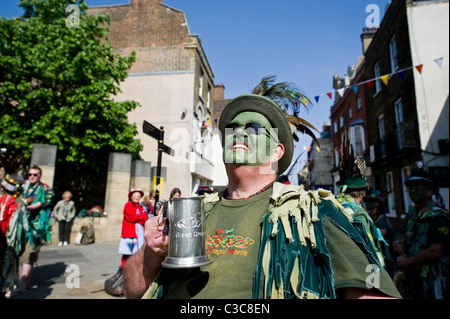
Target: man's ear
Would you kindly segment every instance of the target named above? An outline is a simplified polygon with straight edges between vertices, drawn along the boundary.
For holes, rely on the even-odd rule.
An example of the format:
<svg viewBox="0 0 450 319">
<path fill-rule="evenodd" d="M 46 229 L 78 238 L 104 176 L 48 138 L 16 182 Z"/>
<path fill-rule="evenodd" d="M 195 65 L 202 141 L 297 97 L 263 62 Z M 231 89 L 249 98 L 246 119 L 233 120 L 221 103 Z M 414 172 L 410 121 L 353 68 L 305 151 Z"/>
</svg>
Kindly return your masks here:
<svg viewBox="0 0 450 319">
<path fill-rule="evenodd" d="M 283 144 L 278 144 L 270 158 L 271 167 L 276 171 L 278 171 L 278 162 L 283 156 L 285 152 L 285 149 Z"/>
</svg>

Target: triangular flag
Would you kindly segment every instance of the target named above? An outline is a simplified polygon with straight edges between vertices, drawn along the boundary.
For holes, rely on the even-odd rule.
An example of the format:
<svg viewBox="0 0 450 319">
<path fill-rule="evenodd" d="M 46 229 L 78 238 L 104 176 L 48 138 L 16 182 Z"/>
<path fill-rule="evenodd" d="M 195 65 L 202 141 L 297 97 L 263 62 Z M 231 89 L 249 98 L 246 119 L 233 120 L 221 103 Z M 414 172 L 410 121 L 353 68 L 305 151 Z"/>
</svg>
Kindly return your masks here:
<svg viewBox="0 0 450 319">
<path fill-rule="evenodd" d="M 371 81 L 366 82 L 366 86 L 370 88 L 373 88 L 373 80 L 369 80 Z"/>
<path fill-rule="evenodd" d="M 342 88 L 336 91 L 341 97 L 343 97 L 345 89 L 346 88 Z"/>
<path fill-rule="evenodd" d="M 315 96 L 316 103 L 320 102 L 319 101 L 319 96 Z"/>
<path fill-rule="evenodd" d="M 423 64 L 419 64 L 421 65 L 417 65 L 416 68 L 421 75 L 422 72 Z"/>
<path fill-rule="evenodd" d="M 330 92 L 326 94 L 331 100 L 332 98 L 332 93 Z"/>
<path fill-rule="evenodd" d="M 441 58 L 438 58 L 434 60 L 437 65 L 441 68 L 442 67 L 443 57 L 439 57 Z"/>
<path fill-rule="evenodd" d="M 358 89 L 358 85 L 353 85 L 352 88 L 355 93 L 357 93 Z"/>
<path fill-rule="evenodd" d="M 388 83 L 388 80 L 389 76 L 388 74 L 386 75 L 380 77 L 380 78 L 382 81 L 387 87 Z"/>
<path fill-rule="evenodd" d="M 398 75 L 403 81 L 405 77 L 405 70 L 403 70 L 398 72 L 397 73 Z"/>
</svg>

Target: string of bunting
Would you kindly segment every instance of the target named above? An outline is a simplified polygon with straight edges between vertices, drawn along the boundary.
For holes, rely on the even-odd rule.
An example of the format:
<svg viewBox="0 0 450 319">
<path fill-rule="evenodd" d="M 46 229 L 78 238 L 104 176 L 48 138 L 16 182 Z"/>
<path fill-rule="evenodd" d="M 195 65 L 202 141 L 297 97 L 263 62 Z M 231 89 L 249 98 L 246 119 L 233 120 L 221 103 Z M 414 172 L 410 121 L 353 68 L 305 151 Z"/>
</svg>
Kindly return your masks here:
<svg viewBox="0 0 450 319">
<path fill-rule="evenodd" d="M 395 74 L 399 76 L 402 81 L 405 77 L 405 72 L 412 69 L 416 69 L 419 74 L 422 74 L 424 63 L 416 65 L 401 69 L 391 73 L 387 74 L 368 80 L 358 83 L 346 86 L 341 89 L 334 91 L 342 97 L 345 91 L 351 87 L 356 94 L 360 85 L 365 85 L 371 89 L 374 85 L 375 81 L 381 80 L 384 85 L 387 86 L 391 77 Z M 340 148 L 324 148 L 302 145 L 294 145 L 295 149 L 298 146 L 303 147 L 304 151 L 329 152 L 327 151 L 336 152 L 340 152 Z M 328 92 L 323 94 L 317 95 L 314 98 L 317 103 L 319 102 L 321 96 L 327 95 L 331 100 L 333 96 L 332 92 Z M 433 60 L 436 65 L 440 68 L 442 68 L 444 57 L 440 57 Z M 306 106 L 311 102 L 306 98 L 299 98 L 299 102 L 300 102 Z M 206 128 L 211 125 L 211 120 L 208 120 L 205 124 L 204 120 L 201 126 L 206 127 Z M 214 124 L 217 125 L 218 123 L 218 118 L 214 119 Z M 212 126 L 213 131 L 216 126 Z M 324 157 L 328 157 L 328 155 L 324 155 Z"/>
<path fill-rule="evenodd" d="M 417 65 L 398 70 L 394 72 L 387 74 L 368 80 L 355 84 L 347 86 L 335 91 L 335 94 L 339 94 L 342 97 L 346 89 L 351 87 L 356 94 L 359 86 L 365 84 L 367 87 L 372 88 L 376 80 L 381 80 L 387 87 L 388 82 L 392 75 L 397 74 L 403 81 L 405 77 L 405 72 L 414 68 L 421 74 L 423 69 L 424 63 Z M 325 95 L 332 99 L 332 92 L 327 92 L 327 93 L 314 96 L 315 101 L 318 103 L 321 96 Z M 444 57 L 440 57 L 433 60 L 441 69 Z"/>
</svg>

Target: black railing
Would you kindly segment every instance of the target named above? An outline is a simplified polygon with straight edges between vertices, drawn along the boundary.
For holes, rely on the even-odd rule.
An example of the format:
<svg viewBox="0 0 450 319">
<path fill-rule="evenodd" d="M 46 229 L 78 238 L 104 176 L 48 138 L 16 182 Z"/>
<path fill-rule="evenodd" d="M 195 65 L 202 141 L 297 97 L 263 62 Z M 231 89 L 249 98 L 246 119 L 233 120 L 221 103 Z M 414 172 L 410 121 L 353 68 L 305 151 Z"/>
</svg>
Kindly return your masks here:
<svg viewBox="0 0 450 319">
<path fill-rule="evenodd" d="M 391 155 L 396 154 L 404 149 L 415 148 L 419 147 L 418 140 L 418 131 L 414 123 L 401 123 L 397 128 L 389 132 L 384 138 L 379 140 L 375 145 L 375 160 L 379 160 L 386 157 Z"/>
</svg>

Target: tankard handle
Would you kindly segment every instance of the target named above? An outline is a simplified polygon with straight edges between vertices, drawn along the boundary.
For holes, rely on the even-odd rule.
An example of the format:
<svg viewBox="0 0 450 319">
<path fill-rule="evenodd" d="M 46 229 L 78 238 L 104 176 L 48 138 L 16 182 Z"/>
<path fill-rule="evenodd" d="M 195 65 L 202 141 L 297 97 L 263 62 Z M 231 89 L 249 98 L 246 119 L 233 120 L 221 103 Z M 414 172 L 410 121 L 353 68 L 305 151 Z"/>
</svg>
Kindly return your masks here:
<svg viewBox="0 0 450 319">
<path fill-rule="evenodd" d="M 163 205 L 163 216 L 165 219 L 165 224 L 162 233 L 166 235 L 169 233 L 169 219 L 167 218 L 168 204 L 170 202 L 166 201 Z"/>
</svg>

